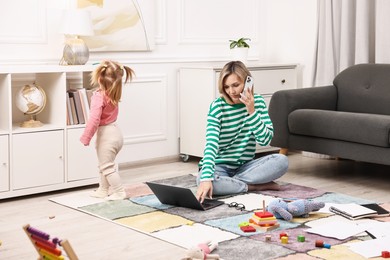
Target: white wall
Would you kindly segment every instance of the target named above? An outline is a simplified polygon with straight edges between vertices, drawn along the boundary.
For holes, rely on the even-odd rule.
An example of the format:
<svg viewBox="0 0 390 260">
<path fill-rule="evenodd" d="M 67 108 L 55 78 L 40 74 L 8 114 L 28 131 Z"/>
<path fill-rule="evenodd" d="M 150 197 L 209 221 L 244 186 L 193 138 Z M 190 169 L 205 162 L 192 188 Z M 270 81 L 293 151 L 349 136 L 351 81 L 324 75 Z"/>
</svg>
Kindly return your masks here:
<svg viewBox="0 0 390 260">
<path fill-rule="evenodd" d="M 262 11 L 265 18 L 265 46 L 263 50 L 263 57 L 265 62 L 295 62 L 300 64 L 302 81 L 301 84 L 302 87 L 312 87 L 312 79 L 317 29 L 317 1 L 311 0 L 265 0 L 266 8 Z"/>
<path fill-rule="evenodd" d="M 151 52 L 131 52 L 91 53 L 89 64 L 104 59 L 117 60 L 133 68 L 137 76 L 132 84 L 124 89 L 119 120 L 125 139 L 125 146 L 118 159 L 120 163 L 147 160 L 156 158 L 177 156 L 179 152 L 179 142 L 177 96 L 178 91 L 177 76 L 177 68 L 199 64 L 224 63 L 231 59 L 229 47 L 229 39 L 236 39 L 240 37 L 248 37 L 252 39 L 250 43 L 249 59 L 254 62 L 265 63 L 300 63 L 302 72 L 300 79 L 302 87 L 310 86 L 314 51 L 316 23 L 316 0 L 212 0 L 147 0 L 155 2 L 155 50 Z M 3 2 L 0 14 L 0 64 L 57 64 L 62 56 L 63 36 L 58 31 L 62 10 L 76 5 L 72 0 L 15 0 Z"/>
</svg>

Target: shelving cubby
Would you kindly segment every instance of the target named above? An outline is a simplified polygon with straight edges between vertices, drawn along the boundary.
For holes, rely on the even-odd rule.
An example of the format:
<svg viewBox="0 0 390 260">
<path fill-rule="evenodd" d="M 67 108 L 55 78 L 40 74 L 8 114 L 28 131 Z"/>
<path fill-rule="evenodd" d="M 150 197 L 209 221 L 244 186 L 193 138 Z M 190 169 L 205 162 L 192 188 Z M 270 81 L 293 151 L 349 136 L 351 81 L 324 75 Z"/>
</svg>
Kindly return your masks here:
<svg viewBox="0 0 390 260">
<path fill-rule="evenodd" d="M 96 156 L 93 146 L 84 147 L 79 140 L 81 134 L 86 125 L 67 126 L 67 116 L 66 93 L 70 80 L 77 81 L 84 83 L 93 69 L 93 66 L 24 65 L 18 66 L 4 67 L 0 69 L 0 199 L 75 187 L 97 183 L 97 163 Z M 44 109 L 35 117 L 44 125 L 39 127 L 22 127 L 21 123 L 31 118 L 18 109 L 15 102 L 18 91 L 25 85 L 35 83 L 44 90 L 46 97 L 46 103 Z"/>
</svg>

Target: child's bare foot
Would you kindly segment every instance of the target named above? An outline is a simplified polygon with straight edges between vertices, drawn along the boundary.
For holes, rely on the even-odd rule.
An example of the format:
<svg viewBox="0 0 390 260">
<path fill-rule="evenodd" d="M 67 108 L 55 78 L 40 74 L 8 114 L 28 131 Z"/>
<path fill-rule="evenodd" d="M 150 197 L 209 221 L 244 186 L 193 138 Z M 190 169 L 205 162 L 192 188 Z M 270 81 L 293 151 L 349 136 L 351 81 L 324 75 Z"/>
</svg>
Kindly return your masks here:
<svg viewBox="0 0 390 260">
<path fill-rule="evenodd" d="M 281 189 L 280 185 L 272 181 L 272 182 L 261 184 L 248 184 L 248 191 L 255 191 L 272 190 L 281 190 Z"/>
</svg>

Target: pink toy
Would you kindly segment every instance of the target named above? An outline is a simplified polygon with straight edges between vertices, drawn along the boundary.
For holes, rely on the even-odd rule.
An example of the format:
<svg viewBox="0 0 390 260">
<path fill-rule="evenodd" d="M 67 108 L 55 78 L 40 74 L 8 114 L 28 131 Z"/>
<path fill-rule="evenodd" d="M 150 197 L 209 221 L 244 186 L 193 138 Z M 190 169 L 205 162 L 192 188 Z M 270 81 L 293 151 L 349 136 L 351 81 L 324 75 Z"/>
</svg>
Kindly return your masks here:
<svg viewBox="0 0 390 260">
<path fill-rule="evenodd" d="M 215 259 L 220 260 L 220 258 L 218 254 L 210 254 L 213 250 L 217 248 L 218 244 L 217 243 L 213 243 L 212 244 L 210 240 L 203 243 L 201 243 L 196 246 L 192 247 L 188 249 L 185 257 L 180 260 L 210 260 Z"/>
</svg>

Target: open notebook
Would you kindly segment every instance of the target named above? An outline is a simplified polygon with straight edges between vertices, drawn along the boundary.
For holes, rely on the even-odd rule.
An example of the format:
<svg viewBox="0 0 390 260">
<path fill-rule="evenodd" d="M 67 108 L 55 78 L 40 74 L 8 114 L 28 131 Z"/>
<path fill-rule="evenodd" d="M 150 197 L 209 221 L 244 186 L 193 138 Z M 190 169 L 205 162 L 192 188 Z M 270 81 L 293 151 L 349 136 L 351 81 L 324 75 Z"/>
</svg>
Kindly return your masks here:
<svg viewBox="0 0 390 260">
<path fill-rule="evenodd" d="M 375 203 L 369 204 L 365 204 L 361 205 L 354 203 L 350 203 L 348 204 L 342 204 L 334 205 L 329 208 L 330 211 L 334 213 L 342 216 L 352 220 L 361 219 L 361 218 L 378 217 L 389 216 L 390 214 L 389 212 Z"/>
</svg>

